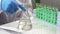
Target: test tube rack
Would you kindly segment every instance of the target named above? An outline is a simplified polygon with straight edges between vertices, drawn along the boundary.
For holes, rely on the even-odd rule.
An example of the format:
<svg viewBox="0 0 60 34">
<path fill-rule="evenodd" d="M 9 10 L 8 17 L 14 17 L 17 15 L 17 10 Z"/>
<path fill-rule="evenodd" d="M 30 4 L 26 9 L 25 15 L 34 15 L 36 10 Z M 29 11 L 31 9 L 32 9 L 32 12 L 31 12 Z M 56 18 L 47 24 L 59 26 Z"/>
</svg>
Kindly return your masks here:
<svg viewBox="0 0 60 34">
<path fill-rule="evenodd" d="M 40 5 L 39 4 L 36 8 L 36 17 L 40 19 L 44 20 L 52 24 L 56 25 L 57 23 L 57 12 L 58 10 L 54 8 L 49 7 Z"/>
</svg>

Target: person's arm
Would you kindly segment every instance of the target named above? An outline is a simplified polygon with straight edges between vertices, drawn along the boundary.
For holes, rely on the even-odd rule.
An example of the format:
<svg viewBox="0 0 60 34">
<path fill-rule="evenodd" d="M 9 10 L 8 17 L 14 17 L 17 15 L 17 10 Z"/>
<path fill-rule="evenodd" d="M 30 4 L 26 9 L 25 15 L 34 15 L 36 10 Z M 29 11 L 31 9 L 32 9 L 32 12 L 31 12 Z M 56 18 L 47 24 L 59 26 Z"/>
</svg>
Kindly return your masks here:
<svg viewBox="0 0 60 34">
<path fill-rule="evenodd" d="M 7 0 L 2 0 L 2 8 L 3 12 L 13 13 L 17 12 L 17 9 L 18 7 L 22 9 L 23 12 L 27 11 L 26 10 L 26 8 L 16 2 L 16 0 L 9 0 L 5 1 Z M 5 6 L 4 7 L 4 5 L 5 5 Z"/>
</svg>

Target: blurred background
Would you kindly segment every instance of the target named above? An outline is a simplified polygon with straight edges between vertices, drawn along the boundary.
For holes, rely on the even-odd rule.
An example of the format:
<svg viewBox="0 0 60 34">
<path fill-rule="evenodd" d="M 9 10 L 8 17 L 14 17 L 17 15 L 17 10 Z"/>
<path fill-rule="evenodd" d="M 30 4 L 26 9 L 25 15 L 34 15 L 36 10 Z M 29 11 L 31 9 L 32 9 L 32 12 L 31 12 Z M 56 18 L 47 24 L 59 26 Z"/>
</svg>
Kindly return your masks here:
<svg viewBox="0 0 60 34">
<path fill-rule="evenodd" d="M 32 29 L 28 31 L 24 31 L 19 33 L 19 32 L 16 32 L 17 29 L 19 31 L 18 26 L 20 24 L 19 21 L 20 21 L 21 17 L 26 17 L 26 16 L 24 16 L 25 15 L 24 12 L 21 9 L 17 10 L 17 12 L 13 14 L 7 14 L 5 12 L 2 12 L 2 9 L 1 9 L 1 0 L 0 0 L 0 26 L 4 28 L 0 29 L 0 33 L 4 34 L 4 33 L 8 33 L 8 34 L 17 34 L 18 33 L 18 34 L 59 34 L 59 31 L 60 31 L 60 4 L 59 3 L 60 3 L 60 0 L 16 0 L 17 2 L 25 7 L 28 12 L 28 14 L 26 13 L 28 15 L 29 14 L 29 17 L 30 17 L 31 23 L 30 24 L 32 24 Z M 49 18 L 55 19 L 54 20 L 51 20 Z M 21 21 L 25 21 L 25 20 L 21 20 Z M 25 27 L 25 28 L 29 28 L 29 27 Z M 40 14 L 40 12 L 43 12 Z M 3 29 L 6 28 L 6 30 Z M 22 15 L 23 13 L 24 15 Z M 42 16 L 42 18 L 40 18 Z M 47 17 L 45 18 L 45 16 Z M 47 20 L 45 20 L 47 18 Z M 11 26 L 12 28 L 10 28 Z M 8 29 L 9 27 L 10 29 Z M 11 29 L 13 30 L 11 31 Z M 41 9 L 41 8 L 43 8 Z M 46 8 L 48 8 L 46 9 Z M 47 10 L 49 10 L 47 11 Z M 51 12 L 51 11 L 53 11 Z M 43 14 L 45 14 L 43 15 Z M 52 15 L 50 16 L 50 15 Z M 54 17 L 54 16 L 56 16 Z M 56 20 L 54 21 L 54 20 Z M 15 29 L 15 28 L 17 28 Z M 42 7 L 41 7 L 42 6 Z M 56 10 L 55 9 L 56 9 Z M 23 18 L 24 19 L 24 18 Z M 44 18 L 44 19 L 43 19 Z M 28 21 L 28 20 L 27 20 Z M 28 23 L 29 23 L 29 22 Z M 23 23 L 24 24 L 24 23 Z M 21 25 L 20 25 L 21 26 Z M 4 32 L 4 33 L 3 33 Z"/>
</svg>

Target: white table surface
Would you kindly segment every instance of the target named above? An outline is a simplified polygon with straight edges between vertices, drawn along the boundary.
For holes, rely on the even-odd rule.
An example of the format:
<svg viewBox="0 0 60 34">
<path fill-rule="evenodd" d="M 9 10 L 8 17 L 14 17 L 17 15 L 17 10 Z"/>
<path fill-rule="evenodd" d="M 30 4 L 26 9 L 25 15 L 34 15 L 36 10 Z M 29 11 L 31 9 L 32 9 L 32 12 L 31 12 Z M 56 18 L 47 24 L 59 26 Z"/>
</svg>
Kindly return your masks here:
<svg viewBox="0 0 60 34">
<path fill-rule="evenodd" d="M 49 26 L 47 22 L 46 24 L 46 22 L 42 20 L 37 20 L 39 19 L 35 18 L 32 20 L 33 29 L 32 27 L 32 30 L 28 31 L 24 31 L 21 33 L 26 34 L 56 34 L 56 27 L 50 24 Z M 4 26 L 10 27 L 17 28 L 18 24 L 18 21 L 13 21 L 15 22 L 12 22 L 1 26 L 6 27 Z M 4 30 L 0 30 L 0 33 L 4 33 L 3 32 L 7 34 L 8 33 L 9 34 L 13 34 Z"/>
<path fill-rule="evenodd" d="M 60 30 L 60 22 L 59 24 L 60 20 L 59 22 L 60 18 L 59 19 L 60 16 L 58 16 L 58 26 L 57 24 L 58 28 L 54 25 L 48 23 L 42 20 L 40 20 L 34 17 L 31 21 L 32 21 L 33 28 L 31 29 L 33 30 L 27 31 L 23 31 L 22 34 L 59 34 Z M 1 26 L 6 27 L 4 26 L 10 27 L 17 28 L 18 24 L 19 21 L 15 21 L 4 25 Z M 13 34 L 15 33 L 6 32 L 8 31 L 2 30 L 0 28 L 0 33 L 2 34 Z M 60 13 L 59 11 L 58 15 L 60 15 L 59 13 Z M 4 32 L 5 33 L 3 33 L 3 32 Z"/>
</svg>

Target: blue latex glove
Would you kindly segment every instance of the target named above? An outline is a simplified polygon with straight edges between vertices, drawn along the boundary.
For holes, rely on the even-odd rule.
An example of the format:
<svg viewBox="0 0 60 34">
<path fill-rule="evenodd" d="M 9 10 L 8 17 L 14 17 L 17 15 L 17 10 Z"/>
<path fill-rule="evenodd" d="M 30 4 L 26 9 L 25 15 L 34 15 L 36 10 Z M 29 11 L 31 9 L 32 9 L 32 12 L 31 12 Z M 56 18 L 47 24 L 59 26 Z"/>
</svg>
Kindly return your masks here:
<svg viewBox="0 0 60 34">
<path fill-rule="evenodd" d="M 21 5 L 16 2 L 16 0 L 2 0 L 2 8 L 3 12 L 4 12 L 12 14 L 16 12 L 17 12 L 19 6 L 19 8 L 21 8 L 25 13 L 26 9 L 27 8 L 25 8 Z"/>
</svg>

